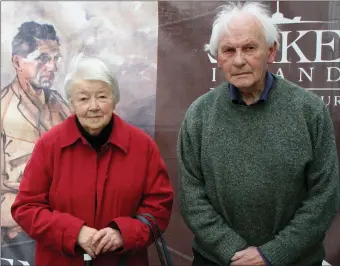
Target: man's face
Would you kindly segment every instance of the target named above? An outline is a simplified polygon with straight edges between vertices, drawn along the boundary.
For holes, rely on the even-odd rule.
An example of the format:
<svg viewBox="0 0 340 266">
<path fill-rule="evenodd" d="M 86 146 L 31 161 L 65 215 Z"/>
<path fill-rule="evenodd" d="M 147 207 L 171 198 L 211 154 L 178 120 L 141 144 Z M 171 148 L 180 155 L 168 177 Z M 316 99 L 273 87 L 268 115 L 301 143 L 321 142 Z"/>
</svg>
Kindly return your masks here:
<svg viewBox="0 0 340 266">
<path fill-rule="evenodd" d="M 242 19 L 236 18 L 234 22 L 228 29 L 228 33 L 221 37 L 219 44 L 217 60 L 219 68 L 223 70 L 226 80 L 241 90 L 241 91 L 248 92 L 258 89 L 258 85 L 262 83 L 268 68 L 268 64 L 273 62 L 276 54 L 276 45 L 272 47 L 268 47 L 260 23 L 252 17 L 243 17 Z"/>
<path fill-rule="evenodd" d="M 23 75 L 24 77 L 30 84 L 35 90 L 49 89 L 52 87 L 55 76 L 58 69 L 58 65 L 61 59 L 61 55 L 59 46 L 57 42 L 52 40 L 39 40 L 37 49 L 31 53 L 26 56 L 26 58 L 21 58 L 20 63 L 21 71 L 18 72 L 18 75 Z"/>
</svg>

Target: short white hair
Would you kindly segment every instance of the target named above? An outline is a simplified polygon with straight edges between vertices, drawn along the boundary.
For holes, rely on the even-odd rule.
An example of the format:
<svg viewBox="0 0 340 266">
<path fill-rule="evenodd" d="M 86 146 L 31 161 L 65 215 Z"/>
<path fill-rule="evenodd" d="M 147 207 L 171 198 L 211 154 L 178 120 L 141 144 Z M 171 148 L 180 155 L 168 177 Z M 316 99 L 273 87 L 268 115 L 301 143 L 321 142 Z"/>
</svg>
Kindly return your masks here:
<svg viewBox="0 0 340 266">
<path fill-rule="evenodd" d="M 211 36 L 209 44 L 206 44 L 204 48 L 205 51 L 210 53 L 212 56 L 216 57 L 218 52 L 218 47 L 220 39 L 227 31 L 230 24 L 233 23 L 233 19 L 242 15 L 251 15 L 258 19 L 262 27 L 265 38 L 268 46 L 272 47 L 275 42 L 279 50 L 279 30 L 276 24 L 274 24 L 271 18 L 269 10 L 267 6 L 261 3 L 257 2 L 246 2 L 245 4 L 237 3 L 228 3 L 220 7 L 222 9 L 216 16 L 213 25 Z"/>
<path fill-rule="evenodd" d="M 73 58 L 70 64 L 69 71 L 65 78 L 64 87 L 67 99 L 70 100 L 72 84 L 77 81 L 84 80 L 93 80 L 102 81 L 108 84 L 113 93 L 115 104 L 119 102 L 120 98 L 120 94 L 119 89 L 118 82 L 115 76 L 109 69 L 107 65 L 101 60 L 95 57 L 87 57 L 82 54 L 79 54 Z"/>
</svg>

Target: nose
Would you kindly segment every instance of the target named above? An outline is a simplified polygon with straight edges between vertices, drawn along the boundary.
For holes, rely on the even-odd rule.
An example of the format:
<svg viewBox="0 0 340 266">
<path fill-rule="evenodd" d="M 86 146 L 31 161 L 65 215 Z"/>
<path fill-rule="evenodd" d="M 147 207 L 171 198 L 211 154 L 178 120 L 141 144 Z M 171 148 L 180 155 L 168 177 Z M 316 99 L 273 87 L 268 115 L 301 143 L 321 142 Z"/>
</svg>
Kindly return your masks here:
<svg viewBox="0 0 340 266">
<path fill-rule="evenodd" d="M 95 98 L 91 98 L 90 103 L 89 110 L 98 110 L 99 106 Z"/>
<path fill-rule="evenodd" d="M 242 67 L 245 63 L 245 62 L 242 51 L 238 50 L 234 53 L 233 64 L 237 67 Z"/>
<path fill-rule="evenodd" d="M 57 65 L 54 59 L 53 59 L 49 60 L 49 61 L 45 63 L 46 69 L 48 71 L 55 72 L 57 69 Z"/>
</svg>

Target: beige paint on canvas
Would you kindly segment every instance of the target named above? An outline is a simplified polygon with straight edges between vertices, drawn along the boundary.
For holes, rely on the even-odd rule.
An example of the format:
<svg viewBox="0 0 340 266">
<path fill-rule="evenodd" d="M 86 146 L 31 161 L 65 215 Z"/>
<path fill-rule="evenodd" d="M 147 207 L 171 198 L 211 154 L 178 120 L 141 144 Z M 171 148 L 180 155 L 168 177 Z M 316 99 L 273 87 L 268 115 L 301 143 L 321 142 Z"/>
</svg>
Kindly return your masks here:
<svg viewBox="0 0 340 266">
<path fill-rule="evenodd" d="M 1 2 L 1 88 L 10 83 L 15 76 L 15 72 L 11 62 L 11 42 L 22 22 L 33 20 L 39 22 L 51 23 L 61 38 L 61 48 L 64 58 L 57 75 L 53 88 L 64 95 L 63 80 L 67 71 L 67 64 L 75 53 L 83 51 L 87 54 L 97 56 L 106 61 L 117 74 L 121 89 L 121 101 L 117 107 L 117 112 L 125 119 L 143 128 L 152 135 L 154 131 L 156 80 L 157 63 L 158 7 L 157 2 L 151 1 L 140 2 L 136 1 L 125 2 L 119 1 L 92 2 L 18 2 Z"/>
<path fill-rule="evenodd" d="M 81 52 L 87 55 L 97 56 L 108 64 L 111 70 L 116 73 L 120 88 L 120 100 L 116 111 L 122 118 L 143 129 L 153 136 L 154 131 L 157 60 L 158 16 L 158 7 L 157 2 L 115 2 L 1 2 L 1 89 L 12 83 L 16 75 L 11 59 L 11 43 L 21 24 L 32 20 L 41 23 L 47 23 L 53 25 L 61 39 L 61 50 L 63 58 L 51 89 L 58 91 L 65 99 L 65 93 L 63 87 L 64 80 L 70 63 L 73 57 Z M 1 207 L 1 226 L 5 225 L 11 227 L 16 226 L 10 214 L 10 206 L 15 197 L 15 192 L 9 192 L 4 187 L 4 182 L 14 191 L 18 189 L 20 179 L 10 175 L 7 181 L 2 180 L 1 189 L 2 198 L 6 198 Z M 17 145 L 12 144 L 10 153 L 12 161 L 16 154 L 23 153 L 19 157 L 26 161 L 19 166 L 15 166 L 19 176 L 26 164 L 35 142 L 38 137 L 34 137 Z M 13 121 L 10 126 L 24 137 L 34 132 L 28 132 L 24 123 L 18 123 L 22 117 L 13 106 L 17 106 L 12 104 L 12 108 L 6 109 L 7 121 Z M 6 156 L 1 157 L 3 171 L 3 163 L 12 167 L 11 160 L 5 162 Z"/>
</svg>

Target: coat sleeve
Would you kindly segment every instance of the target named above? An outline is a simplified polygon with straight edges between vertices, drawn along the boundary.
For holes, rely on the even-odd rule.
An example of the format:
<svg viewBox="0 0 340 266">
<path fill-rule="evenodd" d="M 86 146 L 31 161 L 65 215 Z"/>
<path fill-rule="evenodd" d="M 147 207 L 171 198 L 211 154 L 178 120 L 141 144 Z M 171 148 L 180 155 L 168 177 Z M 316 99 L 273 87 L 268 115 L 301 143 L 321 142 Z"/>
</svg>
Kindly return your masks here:
<svg viewBox="0 0 340 266">
<path fill-rule="evenodd" d="M 314 118 L 310 124 L 312 147 L 313 145 L 313 159 L 307 166 L 305 171 L 307 190 L 308 188 L 308 196 L 301 206 L 296 212 L 294 217 L 284 229 L 272 240 L 259 247 L 262 252 L 272 265 L 290 265 L 306 252 L 312 251 L 316 244 L 323 240 L 332 220 L 336 214 L 339 207 L 339 180 L 338 159 L 332 122 L 328 111 L 325 106 L 323 110 L 319 115 Z"/>
<path fill-rule="evenodd" d="M 202 246 L 206 252 L 205 256 L 208 258 L 213 258 L 221 264 L 228 265 L 235 253 L 247 247 L 247 242 L 229 226 L 225 219 L 215 210 L 208 197 L 205 190 L 205 181 L 201 170 L 200 157 L 200 153 L 201 149 L 200 144 L 202 140 L 201 134 L 202 128 L 196 113 L 193 118 L 189 108 L 189 110 L 183 122 L 179 133 L 177 149 L 179 169 L 179 179 L 180 183 L 179 196 L 179 200 L 180 210 L 186 224 L 194 234 L 196 239 Z"/>
<path fill-rule="evenodd" d="M 40 244 L 46 247 L 62 254 L 69 255 L 75 254 L 75 249 L 77 238 L 81 228 L 85 222 L 67 213 L 63 213 L 51 209 L 49 205 L 49 190 L 52 179 L 46 157 L 53 155 L 46 150 L 42 139 L 38 139 L 32 154 L 25 168 L 22 179 L 16 199 L 11 209 L 12 215 L 14 219 L 31 238 L 35 240 Z"/>
<path fill-rule="evenodd" d="M 142 200 L 137 210 L 137 214 L 148 213 L 154 217 L 161 231 L 164 232 L 168 226 L 171 214 L 173 202 L 173 191 L 172 187 L 165 164 L 161 156 L 157 146 L 154 141 L 150 140 L 149 142 L 148 161 L 147 171 L 145 185 Z M 118 251 L 121 253 L 131 250 L 136 250 L 148 247 L 153 241 L 149 227 L 133 217 L 117 217 L 111 221 L 109 225 L 113 228 L 117 226 L 123 238 L 124 248 Z M 153 220 L 149 220 L 151 224 L 153 224 Z M 155 226 L 153 231 L 157 232 Z"/>
</svg>

